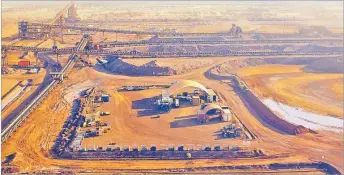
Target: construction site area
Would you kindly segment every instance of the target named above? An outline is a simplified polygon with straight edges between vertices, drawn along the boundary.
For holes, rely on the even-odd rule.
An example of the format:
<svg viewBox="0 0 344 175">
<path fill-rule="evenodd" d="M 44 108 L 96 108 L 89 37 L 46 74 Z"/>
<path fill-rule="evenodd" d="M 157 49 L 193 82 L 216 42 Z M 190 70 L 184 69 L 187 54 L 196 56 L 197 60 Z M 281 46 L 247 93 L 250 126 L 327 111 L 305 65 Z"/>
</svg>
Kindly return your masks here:
<svg viewBox="0 0 344 175">
<path fill-rule="evenodd" d="M 156 2 L 141 2 L 137 4 L 118 2 L 58 2 L 51 1 L 36 5 L 28 3 L 24 5 L 13 2 L 4 2 L 2 14 L 1 73 L 1 142 L 2 173 L 106 173 L 214 173 L 333 174 L 344 174 L 343 127 L 343 44 L 342 21 L 343 8 L 334 3 L 325 5 L 315 3 L 314 7 L 320 7 L 314 11 L 300 12 L 310 3 L 305 2 L 296 9 L 283 1 L 280 5 L 229 2 L 205 4 L 194 2 Z M 315 17 L 311 14 L 320 12 L 333 14 Z M 283 12 L 286 7 L 293 12 Z"/>
</svg>

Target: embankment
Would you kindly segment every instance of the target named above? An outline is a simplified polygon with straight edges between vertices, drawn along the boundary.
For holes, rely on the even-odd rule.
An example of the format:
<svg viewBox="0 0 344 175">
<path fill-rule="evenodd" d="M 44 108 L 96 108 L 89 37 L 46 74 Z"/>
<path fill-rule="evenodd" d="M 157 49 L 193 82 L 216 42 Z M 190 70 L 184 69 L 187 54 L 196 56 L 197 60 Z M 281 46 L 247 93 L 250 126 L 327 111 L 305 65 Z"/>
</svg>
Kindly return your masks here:
<svg viewBox="0 0 344 175">
<path fill-rule="evenodd" d="M 245 100 L 250 106 L 258 115 L 258 117 L 270 125 L 285 133 L 294 135 L 308 132 L 312 132 L 315 133 L 315 132 L 303 126 L 299 125 L 295 125 L 288 122 L 282 119 L 275 114 L 265 105 L 260 101 L 258 97 L 253 94 L 247 87 L 245 83 L 239 77 L 235 75 L 224 75 L 224 76 L 214 73 L 214 70 L 209 70 L 206 74 L 207 77 L 218 80 L 230 80 L 234 90 L 235 90 L 240 97 L 241 98 Z M 246 87 L 245 91 L 241 86 L 242 86 Z"/>
</svg>

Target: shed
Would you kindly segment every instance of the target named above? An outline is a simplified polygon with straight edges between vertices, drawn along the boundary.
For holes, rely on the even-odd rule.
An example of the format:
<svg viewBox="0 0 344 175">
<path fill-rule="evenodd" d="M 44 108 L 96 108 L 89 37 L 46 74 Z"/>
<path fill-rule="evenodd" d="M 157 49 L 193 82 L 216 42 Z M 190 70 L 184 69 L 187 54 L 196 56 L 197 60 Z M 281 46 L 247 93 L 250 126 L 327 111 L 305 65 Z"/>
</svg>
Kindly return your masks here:
<svg viewBox="0 0 344 175">
<path fill-rule="evenodd" d="M 218 98 L 215 92 L 213 92 L 215 91 L 211 89 L 207 89 L 208 93 L 208 100 L 210 103 L 213 102 L 217 102 L 218 100 Z"/>
<path fill-rule="evenodd" d="M 102 102 L 109 102 L 109 95 L 102 95 L 101 100 L 102 98 Z"/>
</svg>

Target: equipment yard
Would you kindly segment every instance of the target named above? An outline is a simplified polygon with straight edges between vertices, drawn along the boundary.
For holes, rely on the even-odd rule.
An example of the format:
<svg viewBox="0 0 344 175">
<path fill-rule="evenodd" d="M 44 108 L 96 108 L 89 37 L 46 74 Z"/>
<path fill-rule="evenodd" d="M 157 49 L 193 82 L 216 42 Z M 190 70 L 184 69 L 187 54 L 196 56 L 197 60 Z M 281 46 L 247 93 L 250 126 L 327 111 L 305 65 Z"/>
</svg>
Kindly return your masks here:
<svg viewBox="0 0 344 175">
<path fill-rule="evenodd" d="M 196 2 L 155 2 L 126 3 L 120 2 L 60 2 L 44 2 L 37 8 L 28 3 L 24 5 L 5 1 L 2 13 L 2 103 L 1 146 L 2 174 L 13 173 L 36 173 L 40 174 L 65 173 L 116 173 L 189 173 L 218 173 L 328 174 L 344 174 L 343 127 L 343 46 L 342 19 L 343 8 L 338 6 L 343 2 L 324 5 L 317 1 L 315 6 L 323 7 L 312 11 L 305 8 L 308 2 L 300 2 L 300 7 L 291 6 L 286 2 L 276 5 L 247 2 L 233 6 L 236 2 L 218 2 L 208 5 Z M 284 13 L 286 7 L 294 13 Z"/>
</svg>

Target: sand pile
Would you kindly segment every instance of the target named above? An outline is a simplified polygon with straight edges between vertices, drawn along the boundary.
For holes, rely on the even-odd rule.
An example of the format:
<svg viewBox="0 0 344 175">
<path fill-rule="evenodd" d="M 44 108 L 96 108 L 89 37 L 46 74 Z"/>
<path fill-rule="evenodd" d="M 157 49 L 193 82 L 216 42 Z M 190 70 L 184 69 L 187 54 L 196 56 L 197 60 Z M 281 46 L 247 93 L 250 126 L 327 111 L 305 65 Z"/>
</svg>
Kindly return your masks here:
<svg viewBox="0 0 344 175">
<path fill-rule="evenodd" d="M 314 36 L 318 37 L 323 36 L 332 36 L 332 32 L 330 30 L 323 26 L 309 26 L 311 27 L 307 27 L 299 29 L 299 33 L 305 36 Z"/>
<path fill-rule="evenodd" d="M 34 52 L 29 52 L 21 58 L 24 60 L 30 60 L 35 59 Z"/>
<path fill-rule="evenodd" d="M 145 64 L 144 63 L 144 67 L 157 67 L 158 65 L 156 60 L 153 60 L 149 62 Z"/>
<path fill-rule="evenodd" d="M 144 59 L 117 59 L 109 63 L 106 67 L 106 69 L 114 73 L 118 74 L 131 75 L 140 76 L 163 75 L 173 75 L 186 73 L 212 64 L 216 61 L 216 59 L 210 58 L 154 58 L 156 59 L 149 58 Z"/>
<path fill-rule="evenodd" d="M 295 65 L 305 65 L 303 70 L 307 72 L 336 73 L 343 73 L 343 57 L 331 57 L 327 58 L 315 57 L 299 57 L 289 58 L 285 58 L 248 58 L 239 60 L 230 60 L 220 65 L 214 66 L 214 70 L 220 73 L 234 73 L 239 69 L 251 66 L 255 66 L 269 64 Z"/>
<path fill-rule="evenodd" d="M 316 60 L 309 64 L 304 67 L 304 71 L 308 72 L 312 72 L 329 73 L 344 73 L 343 62 L 343 58 L 338 57 L 336 58 L 332 58 L 320 59 Z"/>
<path fill-rule="evenodd" d="M 215 70 L 220 73 L 232 73 L 241 68 L 252 66 L 267 64 L 268 64 L 266 60 L 263 58 L 248 58 L 246 59 L 239 59 L 231 60 L 227 61 L 222 64 L 215 66 Z"/>
<path fill-rule="evenodd" d="M 140 66 L 136 66 L 136 65 L 124 62 L 122 59 L 117 59 L 109 63 L 106 67 L 106 69 L 114 73 L 119 74 L 127 75 L 142 76 L 162 75 L 175 75 L 176 71 L 169 67 L 162 67 L 157 64 L 155 60 L 149 62 Z"/>
<path fill-rule="evenodd" d="M 340 51 L 342 52 L 344 51 L 343 47 L 328 47 L 316 45 L 308 45 L 304 47 L 303 47 L 297 51 L 338 51 L 336 52 Z"/>
<path fill-rule="evenodd" d="M 169 67 L 176 71 L 176 74 L 181 74 L 189 72 L 212 64 L 216 62 L 216 59 L 212 58 L 156 58 L 154 59 L 149 58 L 145 59 L 125 59 L 123 60 L 124 62 L 138 66 L 142 66 L 146 64 L 154 64 L 160 67 Z"/>
</svg>

